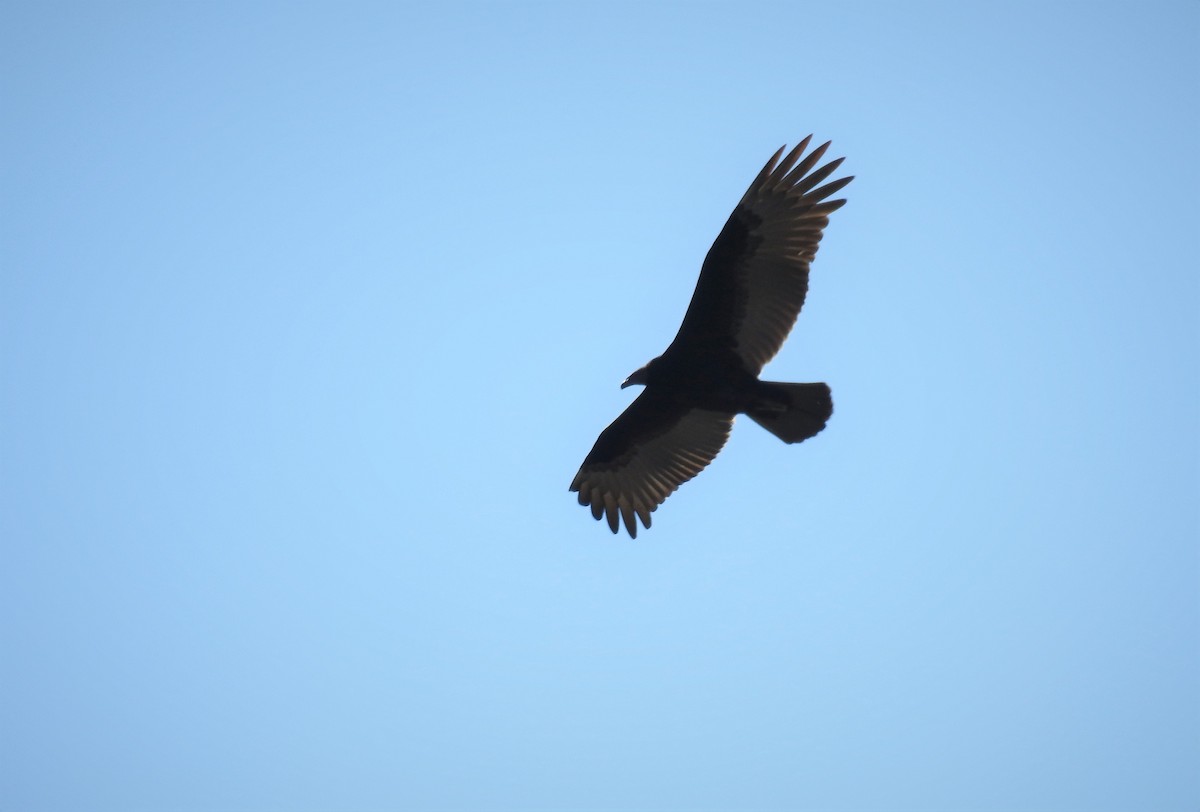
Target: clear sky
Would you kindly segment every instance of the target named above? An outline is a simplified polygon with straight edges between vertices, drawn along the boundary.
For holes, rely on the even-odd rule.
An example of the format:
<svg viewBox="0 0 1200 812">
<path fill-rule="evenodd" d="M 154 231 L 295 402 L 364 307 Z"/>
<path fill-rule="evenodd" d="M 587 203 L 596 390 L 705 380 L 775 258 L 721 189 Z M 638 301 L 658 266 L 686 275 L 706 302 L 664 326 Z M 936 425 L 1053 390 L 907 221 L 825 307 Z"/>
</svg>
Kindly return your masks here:
<svg viewBox="0 0 1200 812">
<path fill-rule="evenodd" d="M 51 3 L 7 2 L 0 11 L 0 802 L 2 810 L 712 810 L 1194 810 L 1200 807 L 1200 159 L 1200 5 L 1194 2 L 1084 3 Z M 673 338 L 709 244 L 768 155 L 812 132 L 857 176 L 825 235 L 800 323 L 766 376 L 831 384 L 836 414 L 818 438 L 788 447 L 743 418 L 715 464 L 669 499 L 637 541 L 610 535 L 566 490 L 595 437 L 635 395 L 618 384 Z"/>
</svg>

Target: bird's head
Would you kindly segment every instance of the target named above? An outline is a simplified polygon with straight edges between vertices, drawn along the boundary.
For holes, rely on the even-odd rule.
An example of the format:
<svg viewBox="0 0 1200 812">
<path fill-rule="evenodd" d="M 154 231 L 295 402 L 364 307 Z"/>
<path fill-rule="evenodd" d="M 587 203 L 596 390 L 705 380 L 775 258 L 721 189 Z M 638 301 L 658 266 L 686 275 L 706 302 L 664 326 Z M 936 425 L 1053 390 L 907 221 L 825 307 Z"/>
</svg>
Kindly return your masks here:
<svg viewBox="0 0 1200 812">
<path fill-rule="evenodd" d="M 646 385 L 648 380 L 648 372 L 650 364 L 647 365 L 630 374 L 625 381 L 621 384 L 621 388 L 623 389 L 633 385 Z"/>
</svg>

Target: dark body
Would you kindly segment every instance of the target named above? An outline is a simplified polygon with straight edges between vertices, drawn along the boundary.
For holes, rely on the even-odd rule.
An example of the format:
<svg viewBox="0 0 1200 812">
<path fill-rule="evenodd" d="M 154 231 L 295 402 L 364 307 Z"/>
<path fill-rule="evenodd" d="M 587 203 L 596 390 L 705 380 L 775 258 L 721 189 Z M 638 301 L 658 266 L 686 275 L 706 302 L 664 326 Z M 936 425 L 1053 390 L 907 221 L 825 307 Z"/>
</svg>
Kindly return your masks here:
<svg viewBox="0 0 1200 812">
<path fill-rule="evenodd" d="M 801 442 L 822 430 L 833 410 L 828 385 L 777 383 L 758 380 L 760 369 L 780 349 L 806 298 L 809 266 L 831 212 L 842 206 L 846 200 L 825 200 L 853 178 L 843 178 L 815 188 L 841 164 L 841 158 L 812 171 L 828 146 L 826 142 L 800 161 L 811 135 L 780 161 L 782 149 L 772 157 L 736 207 L 706 257 L 693 297 L 677 336 L 663 354 L 629 376 L 623 386 L 643 384 L 645 391 L 602 433 L 570 486 L 598 520 L 604 516 L 615 534 L 622 519 L 630 536 L 636 537 L 638 518 L 648 529 L 651 514 L 667 496 L 711 462 L 727 439 L 735 415 L 744 413 L 787 443 Z"/>
</svg>

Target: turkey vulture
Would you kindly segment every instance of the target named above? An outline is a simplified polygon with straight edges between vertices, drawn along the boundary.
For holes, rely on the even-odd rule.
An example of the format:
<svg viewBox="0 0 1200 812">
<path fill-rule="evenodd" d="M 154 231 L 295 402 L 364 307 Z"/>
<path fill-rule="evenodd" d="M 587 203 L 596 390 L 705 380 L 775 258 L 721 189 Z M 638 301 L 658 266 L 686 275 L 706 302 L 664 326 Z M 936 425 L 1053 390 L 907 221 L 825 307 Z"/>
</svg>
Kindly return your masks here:
<svg viewBox="0 0 1200 812">
<path fill-rule="evenodd" d="M 714 459 L 728 438 L 735 415 L 744 414 L 787 443 L 798 443 L 820 432 L 833 412 L 830 388 L 824 383 L 779 383 L 758 380 L 761 369 L 781 348 L 806 298 L 809 270 L 830 213 L 845 205 L 845 199 L 826 200 L 853 180 L 849 176 L 818 186 L 840 166 L 841 157 L 813 170 L 830 145 L 828 141 L 800 160 L 811 139 L 811 134 L 780 160 L 786 146 L 774 154 L 747 190 L 709 251 L 679 332 L 664 353 L 627 377 L 621 388 L 640 383 L 646 388 L 618 418 L 603 431 L 569 487 L 598 520 L 604 515 L 614 535 L 622 518 L 629 535 L 636 539 L 638 518 L 649 529 L 652 512 L 683 483 L 694 477 Z"/>
</svg>

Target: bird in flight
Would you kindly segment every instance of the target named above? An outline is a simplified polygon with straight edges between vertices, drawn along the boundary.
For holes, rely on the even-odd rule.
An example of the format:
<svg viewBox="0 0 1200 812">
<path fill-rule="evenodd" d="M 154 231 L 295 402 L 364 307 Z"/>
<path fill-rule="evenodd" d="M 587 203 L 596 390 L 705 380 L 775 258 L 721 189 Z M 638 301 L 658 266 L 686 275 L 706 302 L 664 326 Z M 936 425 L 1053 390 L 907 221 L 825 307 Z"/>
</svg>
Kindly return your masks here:
<svg viewBox="0 0 1200 812">
<path fill-rule="evenodd" d="M 810 267 L 830 214 L 845 204 L 845 199 L 827 200 L 854 179 L 846 177 L 821 185 L 842 163 L 841 157 L 815 169 L 829 147 L 829 141 L 802 157 L 810 142 L 811 134 L 780 160 L 786 146 L 774 154 L 747 190 L 708 252 L 681 328 L 664 353 L 630 375 L 621 386 L 644 385 L 644 390 L 617 419 L 602 432 L 569 487 L 598 520 L 604 517 L 615 535 L 622 520 L 630 536 L 636 539 L 638 518 L 649 529 L 652 513 L 683 483 L 694 477 L 713 460 L 728 439 L 735 415 L 743 413 L 786 443 L 798 443 L 822 431 L 832 413 L 831 392 L 826 383 L 781 383 L 758 380 L 761 369 L 780 350 L 805 301 Z"/>
</svg>

